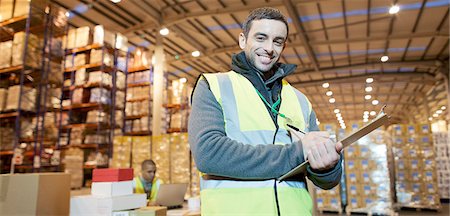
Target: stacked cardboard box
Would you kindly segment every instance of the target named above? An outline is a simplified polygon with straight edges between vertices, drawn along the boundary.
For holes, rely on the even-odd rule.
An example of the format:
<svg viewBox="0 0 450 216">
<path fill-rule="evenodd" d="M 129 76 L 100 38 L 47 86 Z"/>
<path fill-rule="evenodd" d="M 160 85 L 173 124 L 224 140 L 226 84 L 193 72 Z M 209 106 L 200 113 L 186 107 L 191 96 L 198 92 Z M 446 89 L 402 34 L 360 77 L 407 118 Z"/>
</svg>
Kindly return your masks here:
<svg viewBox="0 0 450 216">
<path fill-rule="evenodd" d="M 29 111 L 33 111 L 35 110 L 36 98 L 36 89 L 30 87 L 24 86 L 22 86 L 22 95 L 20 94 L 20 90 L 21 86 L 20 85 L 17 85 L 9 87 L 7 95 L 6 105 L 5 110 L 17 110 L 19 109 L 18 104 L 19 106 L 19 98 L 21 98 L 21 102 L 20 109 L 22 110 Z"/>
<path fill-rule="evenodd" d="M 437 154 L 436 160 L 438 173 L 438 183 L 439 193 L 441 198 L 450 199 L 450 143 L 449 134 L 445 132 L 438 132 L 433 134 L 433 138 L 435 146 L 435 150 Z"/>
<path fill-rule="evenodd" d="M 188 94 L 188 90 L 186 82 L 186 79 L 180 78 L 182 79 L 174 80 L 173 80 L 169 89 L 169 104 L 178 104 L 187 103 Z"/>
<path fill-rule="evenodd" d="M 11 66 L 12 48 L 13 41 L 8 41 L 0 43 L 0 53 L 2 53 L 2 58 L 0 58 L 0 68 L 6 68 Z"/>
<path fill-rule="evenodd" d="M 93 103 L 110 104 L 111 104 L 111 93 L 109 90 L 102 88 L 92 88 L 90 92 L 90 97 L 89 102 Z"/>
<path fill-rule="evenodd" d="M 136 87 L 128 88 L 127 91 L 127 100 L 132 100 L 137 99 L 148 98 L 150 97 L 149 93 L 150 94 L 151 87 L 149 86 L 145 86 L 143 87 Z"/>
<path fill-rule="evenodd" d="M 317 208 L 321 211 L 327 211 L 342 212 L 342 202 L 340 196 L 340 185 L 337 185 L 337 186 L 329 190 L 324 190 L 316 187 L 316 198 Z"/>
<path fill-rule="evenodd" d="M 115 136 L 113 142 L 113 152 L 111 164 L 111 168 L 127 168 L 131 166 L 130 161 L 131 163 L 131 152 L 132 138 L 127 136 Z"/>
<path fill-rule="evenodd" d="M 110 118 L 109 113 L 99 110 L 91 110 L 93 111 L 88 111 L 87 114 L 86 123 L 100 123 L 109 124 L 110 122 Z"/>
<path fill-rule="evenodd" d="M 146 194 L 133 194 L 133 169 L 94 169 L 93 172 L 91 195 L 75 196 L 71 198 L 70 213 L 72 215 L 112 215 L 116 211 L 121 211 L 134 209 L 146 206 L 147 203 Z"/>
<path fill-rule="evenodd" d="M 138 175 L 141 173 L 141 164 L 144 160 L 151 159 L 151 146 L 152 138 L 149 136 L 136 136 L 134 137 L 128 137 L 127 140 L 132 140 L 132 166 L 135 170 L 135 174 Z M 157 173 L 158 173 L 160 169 L 160 164 L 155 161 L 157 165 L 158 169 Z"/>
<path fill-rule="evenodd" d="M 100 71 L 89 72 L 89 76 L 87 84 L 89 85 L 94 84 L 100 84 L 106 87 L 111 87 L 112 85 L 112 78 L 111 74 Z"/>
<path fill-rule="evenodd" d="M 12 47 L 13 52 L 12 53 L 12 66 L 16 66 L 25 64 L 26 65 L 35 68 L 39 68 L 41 64 L 41 56 L 42 41 L 36 35 L 29 33 L 27 37 L 25 32 L 19 32 L 14 34 L 14 37 Z M 23 61 L 25 56 L 25 63 Z M 26 52 L 24 51 L 26 47 Z M 27 40 L 27 45 L 26 43 Z"/>
<path fill-rule="evenodd" d="M 5 109 L 7 96 L 7 89 L 1 88 L 0 89 L 0 112 L 1 112 Z"/>
<path fill-rule="evenodd" d="M 15 135 L 13 127 L 6 127 L 2 125 L 0 128 L 0 150 L 12 150 L 14 146 L 14 135 Z"/>
<path fill-rule="evenodd" d="M 82 149 L 76 148 L 70 148 L 65 151 L 65 156 L 63 160 L 64 166 L 64 172 L 70 174 L 71 178 L 70 182 L 71 188 L 81 188 L 83 183 L 83 158 L 84 154 Z"/>
<path fill-rule="evenodd" d="M 151 81 L 150 77 L 151 75 L 151 71 L 149 70 L 144 70 L 146 71 L 131 73 L 129 74 L 127 79 L 127 83 L 130 84 L 142 83 L 149 82 Z"/>
<path fill-rule="evenodd" d="M 160 135 L 158 136 L 152 136 L 152 158 L 157 165 L 158 167 L 158 172 L 156 173 L 156 177 L 167 183 L 171 182 L 170 173 L 171 164 L 170 149 L 170 142 L 169 135 Z"/>
<path fill-rule="evenodd" d="M 393 153 L 395 158 L 396 188 L 397 201 L 399 206 L 404 207 L 424 208 L 435 209 L 440 208 L 437 179 L 435 153 L 432 145 L 431 134 L 431 127 L 427 124 L 400 124 L 390 126 L 390 131 L 392 135 L 394 144 Z"/>
<path fill-rule="evenodd" d="M 344 150 L 346 180 L 347 202 L 346 211 L 351 212 L 374 213 L 378 214 L 389 214 L 393 212 L 393 203 L 391 187 L 391 179 L 389 174 L 388 157 L 389 137 L 386 131 L 379 129 L 358 140 L 358 141 Z M 360 127 L 356 125 L 355 129 Z"/>
</svg>

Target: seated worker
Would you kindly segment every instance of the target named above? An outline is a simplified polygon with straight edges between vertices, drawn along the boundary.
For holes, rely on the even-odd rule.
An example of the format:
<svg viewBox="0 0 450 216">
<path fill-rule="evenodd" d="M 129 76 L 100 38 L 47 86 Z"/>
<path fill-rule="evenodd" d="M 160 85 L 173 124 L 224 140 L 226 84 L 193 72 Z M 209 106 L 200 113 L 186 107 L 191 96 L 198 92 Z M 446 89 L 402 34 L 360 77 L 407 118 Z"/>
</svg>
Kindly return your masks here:
<svg viewBox="0 0 450 216">
<path fill-rule="evenodd" d="M 156 169 L 156 165 L 154 161 L 152 160 L 144 160 L 141 165 L 141 175 L 134 178 L 134 192 L 137 193 L 146 193 L 147 197 L 148 205 L 155 205 L 156 196 L 158 192 L 159 187 L 162 182 L 159 179 L 155 178 Z"/>
</svg>

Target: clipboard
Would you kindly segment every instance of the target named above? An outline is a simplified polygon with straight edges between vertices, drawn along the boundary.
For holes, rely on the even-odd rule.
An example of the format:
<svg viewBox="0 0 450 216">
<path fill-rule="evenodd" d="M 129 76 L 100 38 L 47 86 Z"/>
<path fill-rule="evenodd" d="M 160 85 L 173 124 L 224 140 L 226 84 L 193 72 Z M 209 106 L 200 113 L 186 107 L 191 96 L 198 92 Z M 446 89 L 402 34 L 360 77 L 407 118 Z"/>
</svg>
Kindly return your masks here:
<svg viewBox="0 0 450 216">
<path fill-rule="evenodd" d="M 352 133 L 340 141 L 342 143 L 343 147 L 344 148 L 345 148 L 358 140 L 371 132 L 384 125 L 387 123 L 389 118 L 388 115 L 383 112 L 382 111 L 379 115 L 368 124 L 364 126 L 356 131 Z M 306 161 L 302 163 L 277 179 L 280 182 L 288 178 L 296 175 L 305 172 L 308 164 L 308 160 L 306 160 Z"/>
</svg>

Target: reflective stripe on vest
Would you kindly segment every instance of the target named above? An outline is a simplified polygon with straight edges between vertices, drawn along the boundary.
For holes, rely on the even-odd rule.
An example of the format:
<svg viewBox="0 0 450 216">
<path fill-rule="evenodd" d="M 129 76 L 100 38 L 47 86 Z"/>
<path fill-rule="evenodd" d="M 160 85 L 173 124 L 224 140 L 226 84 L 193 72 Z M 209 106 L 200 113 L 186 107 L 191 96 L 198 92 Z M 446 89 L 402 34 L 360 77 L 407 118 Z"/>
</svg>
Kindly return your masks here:
<svg viewBox="0 0 450 216">
<path fill-rule="evenodd" d="M 156 201 L 156 196 L 158 192 L 160 184 L 161 184 L 160 180 L 154 178 L 152 184 L 151 192 L 150 193 L 150 197 L 147 195 L 149 201 Z M 146 193 L 144 187 L 144 186 L 139 176 L 138 176 L 134 178 L 135 186 L 135 193 L 144 194 Z"/>
<path fill-rule="evenodd" d="M 274 198 L 274 182 L 279 190 L 280 207 L 282 215 L 307 215 L 311 214 L 312 203 L 308 193 L 305 189 L 305 183 L 300 181 L 286 181 L 276 184 L 274 180 L 258 181 L 207 180 L 201 179 L 202 215 L 276 215 L 276 208 Z M 224 73 L 202 74 L 208 83 L 213 94 L 223 111 L 226 133 L 228 137 L 248 145 L 269 144 L 287 144 L 292 142 L 287 131 L 286 120 L 278 115 L 277 119 L 278 129 L 274 123 L 264 103 L 260 98 L 251 82 L 246 78 L 233 71 Z M 304 131 L 308 131 L 311 110 L 311 104 L 305 96 L 291 86 L 287 81 L 283 80 L 282 84 L 280 112 L 293 121 L 289 123 Z M 236 209 L 229 209 L 239 203 L 240 208 Z"/>
</svg>

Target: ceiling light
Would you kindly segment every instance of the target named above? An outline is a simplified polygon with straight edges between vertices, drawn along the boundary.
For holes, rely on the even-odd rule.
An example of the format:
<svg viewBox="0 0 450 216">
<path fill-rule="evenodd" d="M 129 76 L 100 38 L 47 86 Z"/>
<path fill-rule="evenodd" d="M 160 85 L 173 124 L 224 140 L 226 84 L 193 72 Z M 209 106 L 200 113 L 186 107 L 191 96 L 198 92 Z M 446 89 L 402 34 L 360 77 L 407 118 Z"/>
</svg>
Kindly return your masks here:
<svg viewBox="0 0 450 216">
<path fill-rule="evenodd" d="M 331 91 L 327 91 L 326 94 L 328 96 L 332 96 L 333 94 L 333 92 Z"/>
<path fill-rule="evenodd" d="M 440 114 L 444 111 L 442 110 L 437 110 L 436 113 L 438 114 Z"/>
<path fill-rule="evenodd" d="M 345 129 L 346 129 L 346 126 L 345 125 L 340 128 Z"/>
<path fill-rule="evenodd" d="M 365 99 L 368 100 L 370 100 L 371 99 L 371 95 L 365 95 Z"/>
<path fill-rule="evenodd" d="M 162 35 L 165 36 L 169 34 L 169 29 L 167 28 L 163 28 L 158 32 Z"/>
<path fill-rule="evenodd" d="M 364 115 L 368 115 L 369 113 L 369 111 L 364 111 Z"/>
<path fill-rule="evenodd" d="M 431 120 L 434 118 L 430 117 L 428 119 L 429 121 L 433 121 Z"/>
<path fill-rule="evenodd" d="M 371 116 L 375 116 L 376 114 L 376 112 L 375 111 L 371 111 L 370 114 Z"/>
<path fill-rule="evenodd" d="M 336 108 L 335 110 L 334 108 L 334 113 L 339 113 L 340 111 L 340 110 Z"/>
<path fill-rule="evenodd" d="M 369 86 L 365 88 L 366 93 L 367 92 L 370 92 L 374 89 L 370 86 Z"/>
<path fill-rule="evenodd" d="M 200 51 L 194 51 L 191 53 L 193 57 L 199 57 L 200 55 Z"/>
<path fill-rule="evenodd" d="M 368 119 L 363 119 L 363 122 L 368 122 Z"/>
<path fill-rule="evenodd" d="M 336 120 L 340 120 L 339 121 L 343 119 L 342 116 L 340 116 L 336 118 L 338 119 Z"/>
<path fill-rule="evenodd" d="M 439 116 L 439 115 L 435 113 L 436 114 L 431 115 L 436 118 Z"/>
<path fill-rule="evenodd" d="M 389 14 L 395 14 L 399 12 L 400 8 L 400 7 L 395 5 L 393 6 L 389 9 Z"/>
<path fill-rule="evenodd" d="M 329 87 L 329 83 L 323 83 L 322 86 L 324 88 L 328 88 Z"/>
<path fill-rule="evenodd" d="M 338 117 L 342 116 L 341 113 L 336 113 L 336 117 Z"/>
<path fill-rule="evenodd" d="M 109 0 L 114 3 L 118 3 L 122 1 L 120 0 Z"/>
<path fill-rule="evenodd" d="M 365 119 L 368 119 L 369 117 L 369 115 L 363 115 L 364 120 Z"/>
<path fill-rule="evenodd" d="M 372 78 L 367 78 L 366 81 L 366 83 L 370 83 L 369 84 L 373 82 L 375 80 Z"/>
<path fill-rule="evenodd" d="M 445 110 L 446 108 L 446 106 L 442 106 L 441 109 L 441 110 Z"/>
<path fill-rule="evenodd" d="M 331 103 L 335 103 L 335 98 L 330 98 L 329 101 Z"/>
<path fill-rule="evenodd" d="M 340 124 L 345 124 L 344 120 L 342 119 L 343 120 L 338 120 Z"/>
<path fill-rule="evenodd" d="M 66 13 L 65 11 L 65 16 L 68 17 L 70 17 L 71 14 L 68 10 Z"/>
<path fill-rule="evenodd" d="M 379 103 L 379 101 L 377 100 L 373 100 L 372 103 L 372 105 L 378 105 Z"/>
<path fill-rule="evenodd" d="M 380 60 L 383 62 L 387 62 L 389 59 L 389 57 L 387 56 L 382 56 Z"/>
<path fill-rule="evenodd" d="M 180 78 L 180 82 L 182 83 L 186 83 L 187 81 L 187 79 L 185 78 Z"/>
</svg>

